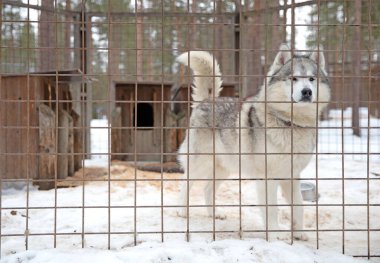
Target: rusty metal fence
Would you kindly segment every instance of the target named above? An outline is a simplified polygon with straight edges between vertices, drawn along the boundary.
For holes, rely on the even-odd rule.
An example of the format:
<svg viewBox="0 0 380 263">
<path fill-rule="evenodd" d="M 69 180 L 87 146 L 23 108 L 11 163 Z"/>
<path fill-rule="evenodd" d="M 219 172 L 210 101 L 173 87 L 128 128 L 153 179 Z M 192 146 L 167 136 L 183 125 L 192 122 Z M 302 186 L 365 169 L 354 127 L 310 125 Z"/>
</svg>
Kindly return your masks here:
<svg viewBox="0 0 380 263">
<path fill-rule="evenodd" d="M 196 0 L 178 1 L 150 0 L 118 1 L 42 0 L 4 1 L 0 3 L 1 20 L 0 57 L 0 202 L 1 214 L 0 251 L 2 256 L 30 249 L 89 247 L 117 249 L 151 240 L 213 240 L 229 238 L 269 238 L 272 232 L 288 233 L 293 236 L 294 230 L 290 223 L 293 218 L 293 208 L 300 204 L 287 204 L 281 196 L 277 205 L 282 230 L 268 229 L 268 220 L 260 221 L 259 209 L 274 206 L 257 200 L 253 186 L 258 179 L 247 178 L 239 172 L 227 179 L 212 179 L 193 179 L 197 184 L 222 181 L 221 189 L 213 194 L 213 217 L 207 217 L 200 187 L 188 191 L 187 218 L 179 217 L 179 184 L 193 180 L 183 174 L 177 163 L 178 149 L 189 130 L 201 127 L 190 127 L 192 73 L 174 61 L 178 55 L 189 50 L 203 50 L 214 54 L 221 66 L 223 75 L 223 96 L 236 97 L 241 104 L 246 97 L 257 93 L 264 81 L 281 43 L 290 42 L 291 52 L 310 52 L 314 46 L 323 45 L 332 93 L 331 101 L 319 124 L 312 128 L 316 130 L 316 148 L 311 161 L 302 173 L 300 182 L 316 190 L 315 200 L 303 201 L 305 232 L 309 237 L 309 241 L 289 241 L 303 243 L 315 248 L 327 248 L 358 257 L 379 260 L 380 256 L 380 91 L 380 9 L 376 1 L 321 0 L 301 1 L 212 1 Z M 215 208 L 228 217 L 216 217 Z M 216 158 L 215 146 L 213 151 L 205 154 Z M 224 153 L 241 157 L 247 153 Z M 277 154 L 265 152 L 265 156 Z"/>
</svg>

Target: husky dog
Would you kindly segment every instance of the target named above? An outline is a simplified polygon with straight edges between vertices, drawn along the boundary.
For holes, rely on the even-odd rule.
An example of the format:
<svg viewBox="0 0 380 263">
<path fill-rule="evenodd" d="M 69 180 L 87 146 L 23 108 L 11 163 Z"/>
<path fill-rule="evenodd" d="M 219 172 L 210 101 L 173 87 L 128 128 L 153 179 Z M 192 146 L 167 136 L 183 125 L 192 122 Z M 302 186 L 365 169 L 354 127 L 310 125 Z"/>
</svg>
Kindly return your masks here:
<svg viewBox="0 0 380 263">
<path fill-rule="evenodd" d="M 192 96 L 193 101 L 188 133 L 180 148 L 178 159 L 189 179 L 189 185 L 185 182 L 181 190 L 182 206 L 187 206 L 188 189 L 193 185 L 192 179 L 225 179 L 231 174 L 241 174 L 243 178 L 256 178 L 258 198 L 264 221 L 268 213 L 268 230 L 275 230 L 269 233 L 269 239 L 289 239 L 291 235 L 278 232 L 277 190 L 280 185 L 284 197 L 293 208 L 293 235 L 295 239 L 308 240 L 307 234 L 303 233 L 303 211 L 300 184 L 300 173 L 311 160 L 316 142 L 316 130 L 318 119 L 330 98 L 330 89 L 321 46 L 308 55 L 292 54 L 289 47 L 282 43 L 263 85 L 257 96 L 247 98 L 242 102 L 235 98 L 219 97 L 222 87 L 221 71 L 218 64 L 211 54 L 201 51 L 192 51 L 184 53 L 176 59 L 180 63 L 189 66 L 193 71 L 194 75 Z M 209 180 L 204 190 L 205 199 L 209 215 L 213 215 L 213 196 L 214 182 Z M 187 216 L 186 208 L 182 208 L 178 215 Z M 215 191 L 222 181 L 215 180 Z"/>
</svg>

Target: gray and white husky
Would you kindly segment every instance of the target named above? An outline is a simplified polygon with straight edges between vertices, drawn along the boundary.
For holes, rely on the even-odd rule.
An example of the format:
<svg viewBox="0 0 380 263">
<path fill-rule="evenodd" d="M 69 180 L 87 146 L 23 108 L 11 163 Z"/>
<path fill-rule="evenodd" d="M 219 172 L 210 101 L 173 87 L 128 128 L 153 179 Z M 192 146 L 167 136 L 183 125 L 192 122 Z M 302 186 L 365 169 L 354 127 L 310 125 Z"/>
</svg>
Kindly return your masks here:
<svg viewBox="0 0 380 263">
<path fill-rule="evenodd" d="M 292 54 L 287 44 L 282 44 L 268 73 L 263 86 L 257 95 L 241 101 L 235 98 L 219 97 L 222 87 L 221 71 L 218 64 L 211 54 L 201 51 L 190 51 L 178 56 L 177 61 L 190 67 L 194 74 L 192 97 L 194 101 L 187 135 L 179 150 L 179 161 L 189 179 L 189 185 L 185 182 L 181 190 L 182 203 L 184 207 L 179 214 L 186 217 L 188 191 L 194 183 L 193 179 L 226 179 L 232 174 L 241 174 L 241 178 L 255 178 L 259 202 L 264 221 L 268 213 L 268 230 L 279 230 L 277 205 L 277 190 L 280 185 L 284 197 L 293 208 L 293 235 L 295 239 L 307 240 L 307 236 L 303 231 L 303 211 L 300 184 L 300 174 L 312 157 L 316 141 L 317 123 L 320 115 L 330 99 L 330 89 L 321 46 L 308 55 Z M 209 180 L 204 190 L 206 204 L 208 208 L 209 216 L 213 216 L 213 181 Z M 269 239 L 290 239 L 290 233 L 270 231 Z M 215 191 L 222 181 L 215 180 Z"/>
</svg>

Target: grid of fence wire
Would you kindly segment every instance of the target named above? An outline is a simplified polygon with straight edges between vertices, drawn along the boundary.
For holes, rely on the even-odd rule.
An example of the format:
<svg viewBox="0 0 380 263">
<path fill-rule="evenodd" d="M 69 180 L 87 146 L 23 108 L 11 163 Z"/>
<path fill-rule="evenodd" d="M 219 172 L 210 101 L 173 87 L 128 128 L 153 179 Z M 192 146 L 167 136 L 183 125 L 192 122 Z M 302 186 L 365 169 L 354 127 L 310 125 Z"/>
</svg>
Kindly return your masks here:
<svg viewBox="0 0 380 263">
<path fill-rule="evenodd" d="M 304 207 L 305 228 L 301 232 L 308 234 L 309 240 L 304 242 L 316 248 L 328 248 L 359 257 L 379 259 L 379 230 L 380 156 L 379 27 L 378 15 L 380 9 L 371 1 L 242 1 L 119 1 L 8 1 L 1 2 L 0 95 L 0 128 L 1 214 L 0 253 L 4 255 L 28 249 L 56 247 L 83 247 L 120 248 L 149 240 L 207 240 L 260 237 L 271 240 L 270 233 L 288 233 L 292 237 L 299 232 L 292 224 L 295 208 Z M 177 153 L 179 146 L 191 130 L 205 130 L 209 128 L 190 125 L 192 73 L 174 62 L 179 53 L 191 50 L 201 50 L 213 53 L 222 67 L 223 96 L 237 97 L 236 107 L 247 102 L 244 98 L 258 93 L 261 86 L 268 89 L 267 74 L 282 42 L 290 43 L 290 53 L 307 52 L 323 43 L 332 94 L 329 106 L 322 114 L 320 123 L 310 126 L 315 132 L 315 152 L 293 152 L 295 126 L 286 127 L 291 133 L 289 140 L 290 172 L 286 180 L 307 182 L 315 187 L 317 197 L 314 202 L 294 203 L 292 194 L 290 205 L 280 196 L 278 204 L 260 203 L 255 195 L 253 184 L 263 182 L 267 192 L 268 185 L 279 178 L 252 178 L 240 172 L 247 158 L 263 157 L 266 172 L 269 158 L 285 154 L 267 150 L 267 135 L 263 151 L 249 153 L 241 150 L 245 143 L 239 136 L 237 152 L 217 152 L 216 137 L 212 136 L 212 147 L 206 152 L 192 152 L 188 143 L 186 153 Z M 211 177 L 184 175 L 182 169 L 189 170 L 192 156 L 206 156 L 214 168 Z M 218 178 L 215 160 L 223 156 L 238 161 L 234 165 L 238 172 L 227 178 Z M 176 215 L 183 205 L 178 201 L 180 184 L 193 182 L 197 185 L 194 189 L 187 188 L 186 218 Z M 200 184 L 212 182 L 212 216 L 208 218 Z M 312 157 L 299 178 L 293 174 L 294 160 L 303 154 Z M 269 209 L 278 207 L 281 229 L 271 229 L 268 224 Z M 215 111 L 212 115 L 212 130 L 250 130 L 239 122 L 235 127 L 216 127 Z M 179 167 L 176 162 L 178 155 L 186 156 L 188 167 Z M 268 100 L 265 94 L 265 99 L 254 103 L 266 106 L 285 102 Z M 266 120 L 261 130 L 285 129 L 280 127 L 266 127 Z M 264 220 L 259 216 L 261 207 L 266 211 Z M 222 182 L 221 188 L 216 192 L 218 182 Z M 210 102 L 215 105 L 215 93 Z M 294 108 L 291 100 L 291 120 Z M 324 101 L 316 103 L 317 110 Z M 310 19 L 304 20 L 305 11 Z"/>
</svg>

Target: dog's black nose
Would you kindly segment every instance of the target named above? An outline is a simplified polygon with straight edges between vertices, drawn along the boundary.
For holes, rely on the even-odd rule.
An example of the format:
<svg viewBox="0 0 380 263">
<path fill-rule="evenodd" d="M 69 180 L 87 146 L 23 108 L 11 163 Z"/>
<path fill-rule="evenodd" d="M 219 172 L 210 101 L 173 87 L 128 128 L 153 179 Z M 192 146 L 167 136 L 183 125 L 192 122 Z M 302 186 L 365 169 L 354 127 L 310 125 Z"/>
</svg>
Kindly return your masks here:
<svg viewBox="0 0 380 263">
<path fill-rule="evenodd" d="M 305 88 L 301 91 L 302 95 L 302 100 L 309 101 L 311 100 L 312 94 L 312 90 L 308 88 Z"/>
</svg>

